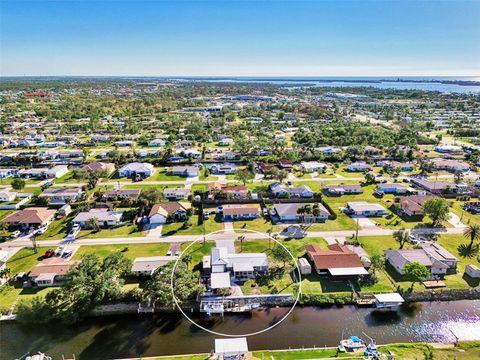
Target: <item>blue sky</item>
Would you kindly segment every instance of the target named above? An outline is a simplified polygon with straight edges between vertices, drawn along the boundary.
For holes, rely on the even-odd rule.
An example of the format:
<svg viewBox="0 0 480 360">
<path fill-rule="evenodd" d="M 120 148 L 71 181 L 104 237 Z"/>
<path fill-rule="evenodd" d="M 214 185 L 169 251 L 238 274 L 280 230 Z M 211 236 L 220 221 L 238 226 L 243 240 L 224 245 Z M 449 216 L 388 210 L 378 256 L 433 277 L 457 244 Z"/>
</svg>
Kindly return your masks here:
<svg viewBox="0 0 480 360">
<path fill-rule="evenodd" d="M 182 75 L 309 76 L 442 75 L 480 75 L 480 1 L 388 1 L 341 1 L 273 1 L 241 1 L 229 0 L 207 1 L 176 1 L 68 0 L 44 1 L 0 0 L 0 75 Z"/>
</svg>

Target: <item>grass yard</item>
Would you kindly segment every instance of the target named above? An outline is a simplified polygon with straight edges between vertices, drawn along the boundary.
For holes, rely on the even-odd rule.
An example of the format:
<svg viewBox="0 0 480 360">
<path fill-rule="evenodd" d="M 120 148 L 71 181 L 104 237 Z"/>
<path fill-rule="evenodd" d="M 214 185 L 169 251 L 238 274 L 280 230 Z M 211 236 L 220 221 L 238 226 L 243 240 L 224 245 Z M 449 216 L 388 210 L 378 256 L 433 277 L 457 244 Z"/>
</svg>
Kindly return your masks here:
<svg viewBox="0 0 480 360">
<path fill-rule="evenodd" d="M 206 180 L 210 181 L 214 181 L 218 180 L 218 176 L 215 176 L 210 174 L 209 176 L 205 176 L 205 172 L 206 168 L 204 167 L 200 169 L 199 174 L 199 180 L 202 181 L 206 181 Z"/>
<path fill-rule="evenodd" d="M 122 186 L 121 189 L 137 189 L 142 190 L 155 189 L 163 193 L 164 188 L 184 188 L 184 184 L 182 183 L 170 184 L 166 185 L 164 184 L 160 185 L 150 184 L 134 183 L 136 184 L 130 184 Z"/>
<path fill-rule="evenodd" d="M 211 255 L 211 249 L 216 246 L 214 241 L 206 241 L 205 244 L 201 241 L 198 241 L 192 245 L 183 255 L 184 256 L 188 254 L 192 256 L 192 264 L 195 265 L 202 261 L 203 256 L 207 255 Z M 180 252 L 184 251 L 192 242 L 183 242 L 180 247 Z"/>
<path fill-rule="evenodd" d="M 13 212 L 15 210 L 0 210 L 0 220 L 4 218 Z"/>
<path fill-rule="evenodd" d="M 476 214 L 476 215 L 462 209 L 463 201 L 452 201 L 452 204 L 451 211 L 460 217 L 462 222 L 463 223 L 467 225 L 472 224 L 480 224 L 480 214 Z"/>
<path fill-rule="evenodd" d="M 90 230 L 81 230 L 77 236 L 77 239 L 88 238 L 111 238 L 134 237 L 141 237 L 146 236 L 146 231 L 139 230 L 137 225 L 127 225 L 111 228 L 103 228 L 98 231 Z"/>
<path fill-rule="evenodd" d="M 14 305 L 17 300 L 30 299 L 36 296 L 44 296 L 55 288 L 49 287 L 45 288 L 31 287 L 23 288 L 21 281 L 15 281 L 8 284 L 5 284 L 0 287 L 0 310 L 8 309 Z"/>
<path fill-rule="evenodd" d="M 117 252 L 122 252 L 125 257 L 132 260 L 138 257 L 155 256 L 162 256 L 166 255 L 170 245 L 169 243 L 151 243 L 147 244 L 123 244 L 101 245 L 83 245 L 76 251 L 73 257 L 74 260 L 80 260 L 85 255 L 94 253 L 95 254 L 102 258 Z"/>
<path fill-rule="evenodd" d="M 167 171 L 166 173 L 164 169 L 157 169 L 152 176 L 145 179 L 147 181 L 186 181 L 186 177 L 174 175 L 172 175 L 168 172 Z"/>
<path fill-rule="evenodd" d="M 235 231 L 240 233 L 242 229 L 250 230 L 259 231 L 257 232 L 267 233 L 269 229 L 272 229 L 272 233 L 279 232 L 283 231 L 283 227 L 278 225 L 272 225 L 271 221 L 266 219 L 260 216 L 259 218 L 251 220 L 246 220 L 234 221 L 233 224 Z"/>
<path fill-rule="evenodd" d="M 183 229 L 183 222 L 174 223 L 168 224 L 163 226 L 162 231 L 162 235 L 199 235 L 203 234 L 203 225 L 198 224 L 198 220 L 196 216 L 191 218 L 192 225 L 189 228 Z M 224 230 L 224 224 L 211 216 L 208 220 L 204 220 L 205 228 L 205 233 L 208 234 L 215 231 Z"/>
<path fill-rule="evenodd" d="M 208 184 L 192 184 L 191 190 L 193 195 L 197 190 L 203 193 L 205 193 L 208 189 Z"/>
<path fill-rule="evenodd" d="M 54 180 L 55 184 L 59 184 L 78 183 L 87 183 L 87 180 L 85 179 L 76 179 L 74 176 L 74 171 L 70 170 L 63 176 Z"/>
<path fill-rule="evenodd" d="M 348 230 L 356 230 L 356 224 L 354 219 L 343 213 L 337 211 L 337 219 L 333 220 L 328 220 L 324 223 L 316 223 L 308 226 L 307 231 L 325 231 Z"/>
<path fill-rule="evenodd" d="M 43 234 L 37 236 L 35 240 L 58 240 L 64 238 L 67 234 L 67 233 L 70 228 L 71 221 L 74 217 L 74 215 L 70 215 L 59 219 L 54 220 L 48 227 L 47 231 Z"/>
<path fill-rule="evenodd" d="M 478 286 L 480 282 L 464 275 L 464 270 L 467 264 L 474 264 L 480 267 L 480 264 L 475 257 L 462 256 L 460 245 L 468 243 L 468 240 L 464 238 L 462 234 L 443 234 L 438 237 L 437 242 L 448 251 L 459 259 L 457 274 L 447 275 L 443 280 L 447 286 L 446 289 L 463 289 Z M 377 255 L 383 255 L 384 250 L 399 248 L 398 243 L 390 236 L 373 236 L 371 237 L 359 237 L 359 242 L 365 250 L 370 256 Z M 405 288 L 409 287 L 411 283 L 405 280 L 392 268 L 387 266 L 386 271 L 395 282 Z M 416 283 L 414 287 L 415 290 L 420 291 L 425 290 L 424 285 Z M 410 248 L 409 243 L 403 248 Z"/>
</svg>

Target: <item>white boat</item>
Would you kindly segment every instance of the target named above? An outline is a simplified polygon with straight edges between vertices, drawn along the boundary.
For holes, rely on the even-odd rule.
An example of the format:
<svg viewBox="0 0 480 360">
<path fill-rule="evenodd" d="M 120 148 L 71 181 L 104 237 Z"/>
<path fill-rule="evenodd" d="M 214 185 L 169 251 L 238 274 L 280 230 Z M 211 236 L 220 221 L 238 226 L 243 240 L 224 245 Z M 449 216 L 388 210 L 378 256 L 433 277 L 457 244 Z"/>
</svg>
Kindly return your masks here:
<svg viewBox="0 0 480 360">
<path fill-rule="evenodd" d="M 346 339 L 342 339 L 337 349 L 341 352 L 362 352 L 366 349 L 366 345 L 365 342 L 356 336 L 351 336 L 350 338 Z"/>
</svg>

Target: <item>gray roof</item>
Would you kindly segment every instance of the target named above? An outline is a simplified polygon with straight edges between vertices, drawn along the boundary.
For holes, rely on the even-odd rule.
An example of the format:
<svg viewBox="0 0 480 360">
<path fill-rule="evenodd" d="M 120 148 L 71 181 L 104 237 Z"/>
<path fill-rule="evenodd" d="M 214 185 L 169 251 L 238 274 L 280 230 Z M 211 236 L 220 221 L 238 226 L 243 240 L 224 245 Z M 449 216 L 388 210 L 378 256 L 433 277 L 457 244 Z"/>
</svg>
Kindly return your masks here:
<svg viewBox="0 0 480 360">
<path fill-rule="evenodd" d="M 308 204 L 303 203 L 283 203 L 281 204 L 275 204 L 274 207 L 275 210 L 280 217 L 287 216 L 297 216 L 299 208 L 303 207 Z M 330 214 L 326 208 L 320 203 L 318 203 L 319 207 L 320 213 L 328 216 Z"/>
</svg>

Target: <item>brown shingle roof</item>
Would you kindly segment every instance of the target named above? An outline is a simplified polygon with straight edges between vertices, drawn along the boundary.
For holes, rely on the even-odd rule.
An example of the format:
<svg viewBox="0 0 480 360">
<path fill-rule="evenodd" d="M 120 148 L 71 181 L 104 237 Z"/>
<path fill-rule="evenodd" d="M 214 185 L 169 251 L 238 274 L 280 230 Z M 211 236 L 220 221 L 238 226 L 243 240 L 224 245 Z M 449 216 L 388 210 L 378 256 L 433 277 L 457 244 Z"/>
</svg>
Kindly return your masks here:
<svg viewBox="0 0 480 360">
<path fill-rule="evenodd" d="M 152 215 L 158 214 L 165 215 L 165 216 L 176 213 L 178 211 L 186 211 L 186 209 L 181 203 L 177 202 L 168 202 L 164 203 L 154 204 L 149 214 L 149 217 L 154 216 Z"/>
<path fill-rule="evenodd" d="M 32 224 L 41 224 L 49 220 L 56 212 L 55 210 L 50 210 L 46 208 L 37 207 L 33 208 L 34 207 L 16 211 L 8 216 L 2 221 L 9 223 Z"/>
<path fill-rule="evenodd" d="M 364 267 L 358 255 L 348 248 L 347 246 L 338 244 L 328 245 L 328 250 L 322 250 L 314 245 L 306 245 L 305 248 L 308 254 L 314 263 L 316 269 L 321 270 L 337 268 Z"/>
</svg>

